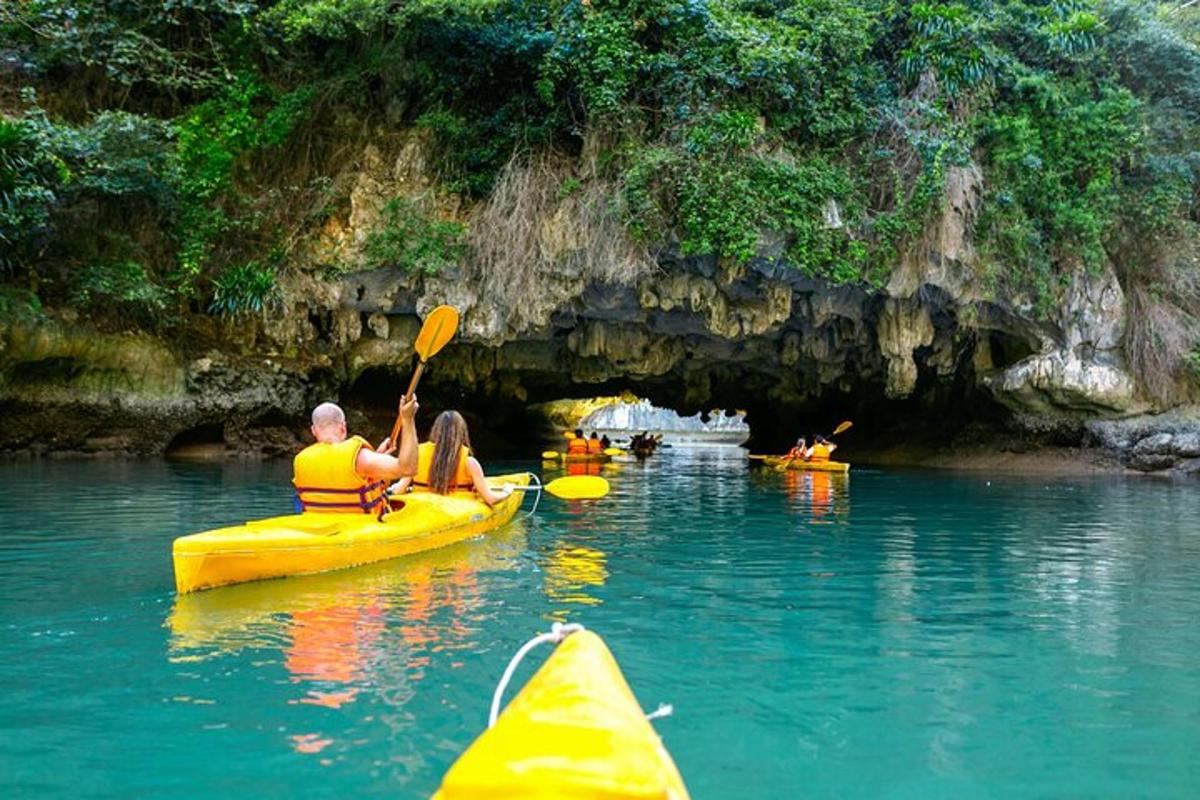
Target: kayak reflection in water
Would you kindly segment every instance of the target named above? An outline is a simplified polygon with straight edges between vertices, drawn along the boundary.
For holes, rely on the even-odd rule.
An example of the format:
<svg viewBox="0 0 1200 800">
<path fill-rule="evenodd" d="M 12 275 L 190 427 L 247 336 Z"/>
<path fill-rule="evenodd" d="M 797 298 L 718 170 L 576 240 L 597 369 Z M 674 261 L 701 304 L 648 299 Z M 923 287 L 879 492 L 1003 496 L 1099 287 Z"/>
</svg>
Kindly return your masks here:
<svg viewBox="0 0 1200 800">
<path fill-rule="evenodd" d="M 449 410 L 438 415 L 430 432 L 429 441 L 417 446 L 417 464 L 414 477 L 402 479 L 391 487 L 392 494 L 403 493 L 410 490 L 422 490 L 444 495 L 456 491 L 473 491 L 490 507 L 508 497 L 513 491 L 511 484 L 496 490 L 489 486 L 479 461 L 473 457 L 468 428 L 464 419 L 457 411 Z"/>
</svg>

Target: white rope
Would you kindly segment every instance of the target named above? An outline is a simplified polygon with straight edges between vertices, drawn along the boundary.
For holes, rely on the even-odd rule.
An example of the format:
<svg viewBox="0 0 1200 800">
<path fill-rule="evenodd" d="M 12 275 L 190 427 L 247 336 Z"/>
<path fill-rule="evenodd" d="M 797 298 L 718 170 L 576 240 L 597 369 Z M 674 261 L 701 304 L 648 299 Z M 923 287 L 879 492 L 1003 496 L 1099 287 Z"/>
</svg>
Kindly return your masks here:
<svg viewBox="0 0 1200 800">
<path fill-rule="evenodd" d="M 491 706 L 488 725 L 489 729 L 494 726 L 499 715 L 501 700 L 516 668 L 527 653 L 540 644 L 548 642 L 557 644 L 573 633 L 584 630 L 582 624 L 554 622 L 549 633 L 539 634 L 524 644 L 514 655 L 504 673 L 494 693 Z"/>
<path fill-rule="evenodd" d="M 661 703 L 656 710 L 646 715 L 647 721 L 669 716 L 673 713 L 674 709 L 672 704 Z"/>
<path fill-rule="evenodd" d="M 528 473 L 530 480 L 535 483 L 537 488 L 533 506 L 526 516 L 532 517 L 536 511 L 542 495 L 542 485 L 539 477 L 532 473 Z"/>
<path fill-rule="evenodd" d="M 550 632 L 537 635 L 520 647 L 510 661 L 499 682 L 494 693 L 489 715 L 488 728 L 494 727 L 498 718 L 503 695 L 517 667 L 526 655 L 538 645 L 549 642 L 557 645 L 573 633 L 585 630 L 583 624 L 554 622 Z M 672 715 L 674 711 L 673 704 L 661 703 L 654 711 L 644 715 L 650 721 Z"/>
</svg>

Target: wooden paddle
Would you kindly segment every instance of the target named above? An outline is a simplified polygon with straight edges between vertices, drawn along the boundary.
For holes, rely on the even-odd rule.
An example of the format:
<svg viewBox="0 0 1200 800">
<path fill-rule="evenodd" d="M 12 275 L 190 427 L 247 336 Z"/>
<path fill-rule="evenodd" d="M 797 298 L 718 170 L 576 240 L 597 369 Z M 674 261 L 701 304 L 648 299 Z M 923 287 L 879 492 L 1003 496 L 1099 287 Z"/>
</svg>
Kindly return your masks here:
<svg viewBox="0 0 1200 800">
<path fill-rule="evenodd" d="M 608 494 L 610 488 L 608 482 L 603 478 L 596 476 L 568 476 L 556 479 L 542 486 L 533 485 L 529 486 L 514 486 L 513 490 L 528 491 L 535 491 L 543 489 L 550 494 L 563 499 L 573 500 L 582 499 L 599 499 Z"/>
<path fill-rule="evenodd" d="M 400 407 L 414 394 L 427 362 L 447 344 L 455 335 L 459 321 L 459 315 L 456 309 L 450 306 L 442 305 L 433 309 L 426 318 L 414 344 L 414 348 L 420 360 L 415 370 L 406 393 L 400 400 Z M 398 412 L 390 437 L 390 443 L 395 445 L 402 426 L 402 418 Z"/>
</svg>

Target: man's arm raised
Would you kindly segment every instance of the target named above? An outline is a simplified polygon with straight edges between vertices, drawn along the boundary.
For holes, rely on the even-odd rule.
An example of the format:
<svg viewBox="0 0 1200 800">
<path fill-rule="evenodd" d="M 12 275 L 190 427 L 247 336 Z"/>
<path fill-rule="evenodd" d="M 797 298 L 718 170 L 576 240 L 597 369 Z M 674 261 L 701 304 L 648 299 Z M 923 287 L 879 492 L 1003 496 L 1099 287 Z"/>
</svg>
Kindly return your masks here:
<svg viewBox="0 0 1200 800">
<path fill-rule="evenodd" d="M 371 450 L 365 447 L 360 449 L 356 461 L 356 470 L 363 478 L 392 480 L 415 475 L 418 461 L 417 452 L 417 438 L 415 424 L 415 415 L 419 407 L 415 395 L 401 406 L 402 429 L 398 456 L 394 457 L 388 454 L 394 444 L 385 438 L 378 451 Z"/>
</svg>

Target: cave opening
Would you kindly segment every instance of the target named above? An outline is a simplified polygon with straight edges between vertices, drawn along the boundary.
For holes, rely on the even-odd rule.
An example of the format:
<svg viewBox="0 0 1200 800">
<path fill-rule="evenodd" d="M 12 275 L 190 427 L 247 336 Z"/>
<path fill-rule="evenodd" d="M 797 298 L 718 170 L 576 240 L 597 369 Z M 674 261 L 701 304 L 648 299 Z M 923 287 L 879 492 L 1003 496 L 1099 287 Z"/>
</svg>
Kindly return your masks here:
<svg viewBox="0 0 1200 800">
<path fill-rule="evenodd" d="M 226 448 L 225 429 L 221 423 L 207 423 L 185 429 L 172 438 L 165 449 L 165 455 L 169 458 L 182 458 L 211 457 L 223 455 Z"/>
<path fill-rule="evenodd" d="M 841 439 L 846 452 L 870 460 L 870 454 L 893 448 L 916 447 L 949 441 L 970 425 L 995 425 L 1003 413 L 997 403 L 966 378 L 942 379 L 936 369 L 924 363 L 931 352 L 918 353 L 919 378 L 916 392 L 903 399 L 887 397 L 882 376 L 863 372 L 863 380 L 823 386 L 816 375 L 800 374 L 788 383 L 779 376 L 723 364 L 659 376 L 635 376 L 592 383 L 573 382 L 570 374 L 537 370 L 480 372 L 479 376 L 448 375 L 431 368 L 421 385 L 418 429 L 424 438 L 438 412 L 455 408 L 467 418 L 474 447 L 482 458 L 528 458 L 562 441 L 563 420 L 547 418 L 544 407 L 555 402 L 574 401 L 581 403 L 600 397 L 632 396 L 685 416 L 722 409 L 729 413 L 744 411 L 751 435 L 745 446 L 756 452 L 782 452 L 799 436 L 830 433 L 841 421 L 850 420 L 854 426 Z M 367 369 L 341 392 L 353 429 L 381 438 L 391 428 L 399 396 L 407 387 L 410 373 L 386 368 Z"/>
</svg>

